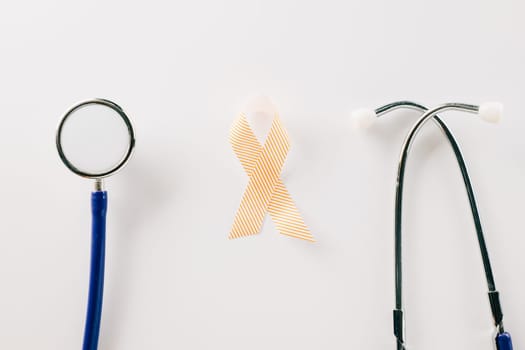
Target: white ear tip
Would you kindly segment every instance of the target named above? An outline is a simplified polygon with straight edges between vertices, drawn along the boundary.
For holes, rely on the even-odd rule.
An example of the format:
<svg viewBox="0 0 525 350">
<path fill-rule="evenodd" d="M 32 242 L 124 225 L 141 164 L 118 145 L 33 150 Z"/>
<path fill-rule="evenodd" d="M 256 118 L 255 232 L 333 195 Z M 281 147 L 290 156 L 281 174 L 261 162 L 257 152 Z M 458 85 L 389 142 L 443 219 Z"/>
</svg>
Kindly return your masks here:
<svg viewBox="0 0 525 350">
<path fill-rule="evenodd" d="M 372 125 L 376 120 L 377 116 L 375 112 L 370 109 L 362 108 L 354 111 L 353 111 L 351 115 L 355 129 L 366 129 L 372 126 Z"/>
<path fill-rule="evenodd" d="M 492 123 L 498 123 L 500 120 L 502 116 L 503 112 L 503 106 L 501 103 L 497 102 L 488 102 L 481 104 L 479 108 L 479 117 L 485 121 Z"/>
</svg>

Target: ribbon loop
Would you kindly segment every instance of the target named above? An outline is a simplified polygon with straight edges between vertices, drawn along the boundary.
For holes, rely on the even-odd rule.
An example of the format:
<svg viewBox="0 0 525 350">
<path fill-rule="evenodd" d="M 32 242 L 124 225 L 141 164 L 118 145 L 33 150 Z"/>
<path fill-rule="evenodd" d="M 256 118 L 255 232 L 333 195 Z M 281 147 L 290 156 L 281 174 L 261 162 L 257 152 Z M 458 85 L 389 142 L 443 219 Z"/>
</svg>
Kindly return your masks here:
<svg viewBox="0 0 525 350">
<path fill-rule="evenodd" d="M 248 236 L 259 233 L 262 227 L 266 213 L 268 212 L 280 233 L 285 235 L 310 241 L 315 241 L 312 235 L 308 229 L 285 186 L 281 181 L 280 176 L 290 145 L 289 137 L 278 115 L 275 115 L 264 146 L 260 144 L 249 125 L 245 115 L 241 114 L 232 127 L 230 135 L 230 142 L 235 153 L 249 177 L 248 185 L 241 200 L 229 237 L 230 239 Z"/>
</svg>

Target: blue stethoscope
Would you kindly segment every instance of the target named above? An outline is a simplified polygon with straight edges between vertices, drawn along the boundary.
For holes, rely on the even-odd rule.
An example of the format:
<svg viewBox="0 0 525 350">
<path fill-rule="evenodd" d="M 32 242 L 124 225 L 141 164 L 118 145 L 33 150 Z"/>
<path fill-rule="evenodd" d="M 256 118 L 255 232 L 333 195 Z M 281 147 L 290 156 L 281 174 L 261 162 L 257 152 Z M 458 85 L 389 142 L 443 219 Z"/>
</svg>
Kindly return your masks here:
<svg viewBox="0 0 525 350">
<path fill-rule="evenodd" d="M 129 119 L 122 109 L 116 104 L 108 100 L 102 99 L 93 99 L 78 104 L 72 107 L 64 116 L 61 120 L 58 127 L 56 137 L 56 143 L 59 155 L 64 164 L 73 172 L 83 177 L 95 180 L 95 190 L 91 195 L 92 230 L 90 277 L 87 310 L 83 343 L 82 350 L 97 350 L 100 328 L 103 297 L 105 254 L 106 221 L 107 205 L 107 193 L 104 189 L 103 179 L 114 174 L 126 164 L 133 152 L 135 144 L 135 138 L 133 128 Z M 80 109 L 88 107 L 93 105 L 97 105 L 109 108 L 115 112 L 121 117 L 127 128 L 129 139 L 128 148 L 118 163 L 110 169 L 99 173 L 90 173 L 82 170 L 76 167 L 68 160 L 62 147 L 62 132 L 65 124 L 70 116 Z"/>
<path fill-rule="evenodd" d="M 479 106 L 459 103 L 448 103 L 429 110 L 425 106 L 409 101 L 399 101 L 382 106 L 373 111 L 361 110 L 356 113 L 358 126 L 368 127 L 377 118 L 391 111 L 402 108 L 413 109 L 424 113 L 410 130 L 403 144 L 398 166 L 395 201 L 395 307 L 393 311 L 393 325 L 396 342 L 397 350 L 405 350 L 405 330 L 402 291 L 402 211 L 404 180 L 406 164 L 410 148 L 416 136 L 421 129 L 429 120 L 433 120 L 449 141 L 458 163 L 461 172 L 468 197 L 476 231 L 477 238 L 480 249 L 485 275 L 488 287 L 488 297 L 497 334 L 495 338 L 495 343 L 498 350 L 512 350 L 512 341 L 509 333 L 505 332 L 503 325 L 503 315 L 498 292 L 495 285 L 494 277 L 484 236 L 474 193 L 466 165 L 461 151 L 458 144 L 449 128 L 436 114 L 452 110 L 477 114 L 483 119 L 490 122 L 495 122 L 499 119 L 502 109 L 501 105 L 494 103 L 483 104 Z"/>
</svg>

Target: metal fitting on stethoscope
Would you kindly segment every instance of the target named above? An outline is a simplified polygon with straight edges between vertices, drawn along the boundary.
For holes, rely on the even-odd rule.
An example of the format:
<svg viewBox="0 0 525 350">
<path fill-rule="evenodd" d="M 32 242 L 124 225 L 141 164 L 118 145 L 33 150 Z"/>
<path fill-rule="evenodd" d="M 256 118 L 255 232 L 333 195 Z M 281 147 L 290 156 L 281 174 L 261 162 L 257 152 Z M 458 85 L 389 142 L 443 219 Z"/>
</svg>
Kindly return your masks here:
<svg viewBox="0 0 525 350">
<path fill-rule="evenodd" d="M 403 108 L 414 109 L 424 113 L 411 129 L 403 144 L 398 168 L 395 209 L 395 290 L 396 300 L 393 312 L 393 323 L 397 349 L 405 350 L 405 329 L 402 296 L 402 238 L 401 231 L 402 209 L 402 200 L 404 181 L 404 176 L 408 154 L 414 138 L 428 120 L 432 119 L 443 132 L 447 138 L 455 154 L 466 188 L 474 221 L 488 287 L 488 295 L 492 314 L 497 332 L 495 340 L 498 350 L 512 350 L 512 343 L 509 334 L 504 331 L 503 322 L 503 315 L 499 298 L 499 293 L 496 289 L 494 279 L 475 198 L 467 168 L 460 149 L 453 135 L 446 125 L 436 114 L 450 110 L 463 111 L 476 114 L 483 120 L 494 123 L 500 120 L 502 112 L 502 105 L 494 102 L 483 104 L 479 106 L 459 103 L 448 103 L 429 110 L 425 106 L 409 101 L 401 101 L 385 105 L 374 110 L 364 109 L 357 110 L 353 114 L 355 126 L 359 128 L 368 128 L 376 121 L 378 117 L 396 109 Z"/>
</svg>

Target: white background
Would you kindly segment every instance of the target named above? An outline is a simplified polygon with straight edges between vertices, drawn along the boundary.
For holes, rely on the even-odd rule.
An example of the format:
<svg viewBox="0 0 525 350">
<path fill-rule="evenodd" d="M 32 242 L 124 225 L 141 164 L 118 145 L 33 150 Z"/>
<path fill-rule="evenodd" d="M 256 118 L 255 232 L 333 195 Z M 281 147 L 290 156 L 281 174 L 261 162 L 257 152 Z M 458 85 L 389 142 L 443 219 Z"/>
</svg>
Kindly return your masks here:
<svg viewBox="0 0 525 350">
<path fill-rule="evenodd" d="M 106 285 L 100 349 L 394 349 L 390 311 L 393 306 L 393 206 L 395 175 L 400 146 L 417 112 L 399 112 L 378 122 L 372 130 L 357 134 L 349 125 L 349 110 L 363 106 L 374 107 L 399 99 L 412 99 L 431 106 L 451 101 L 475 103 L 499 99 L 506 107 L 504 121 L 494 127 L 465 114 L 449 113 L 445 118 L 461 143 L 472 176 L 505 315 L 506 328 L 513 334 L 515 349 L 525 348 L 524 258 L 525 160 L 524 118 L 525 4 L 520 1 L 237 1 L 228 0 L 183 2 L 165 1 L 4 1 L 0 8 L 0 349 L 79 349 L 81 344 L 87 293 L 90 229 L 89 201 L 92 182 L 73 175 L 60 162 L 54 144 L 54 129 L 61 115 L 75 102 L 92 97 L 106 97 L 120 104 L 133 119 L 137 132 L 137 151 L 126 169 L 107 182 L 109 197 Z M 416 349 L 491 349 L 493 330 L 480 256 L 461 178 L 448 144 L 431 124 L 417 141 L 408 165 L 405 208 L 406 308 L 408 347 Z M 248 179 L 227 143 L 229 127 L 247 98 L 260 92 L 273 97 L 293 142 L 283 179 L 318 241 L 313 244 L 279 235 L 270 219 L 259 236 L 232 241 L 226 238 Z"/>
</svg>

